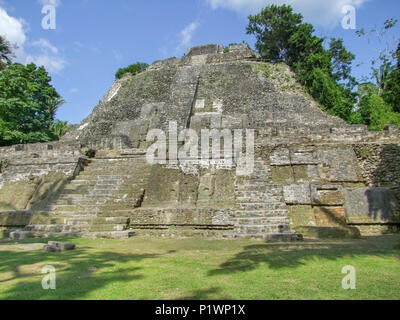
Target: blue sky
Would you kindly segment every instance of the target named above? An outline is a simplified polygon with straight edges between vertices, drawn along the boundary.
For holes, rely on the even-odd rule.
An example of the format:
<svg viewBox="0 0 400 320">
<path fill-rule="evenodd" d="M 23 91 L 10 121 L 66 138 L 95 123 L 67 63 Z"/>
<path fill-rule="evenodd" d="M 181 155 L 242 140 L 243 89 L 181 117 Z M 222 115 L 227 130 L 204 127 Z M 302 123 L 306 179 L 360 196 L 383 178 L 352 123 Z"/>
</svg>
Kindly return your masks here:
<svg viewBox="0 0 400 320">
<path fill-rule="evenodd" d="M 302 13 L 307 21 L 315 25 L 317 35 L 322 36 L 343 38 L 347 48 L 357 55 L 357 63 L 364 62 L 362 66 L 354 69 L 354 74 L 358 77 L 369 73 L 369 61 L 385 44 L 375 40 L 369 43 L 367 38 L 359 39 L 353 30 L 342 29 L 341 22 L 344 15 L 341 10 L 344 5 L 353 5 L 356 9 L 357 29 L 363 27 L 369 29 L 382 24 L 388 18 L 396 18 L 400 20 L 400 1 L 396 0 L 223 0 L 148 0 L 144 1 L 128 0 L 0 0 L 0 34 L 19 46 L 16 61 L 24 63 L 32 61 L 45 65 L 53 79 L 52 84 L 67 102 L 57 113 L 57 118 L 78 124 L 88 115 L 103 96 L 114 80 L 114 76 L 117 69 L 138 61 L 150 63 L 173 56 L 181 57 L 191 46 L 210 43 L 225 44 L 246 41 L 253 47 L 255 37 L 246 35 L 247 17 L 249 13 L 256 13 L 263 7 L 272 3 L 280 4 L 285 3 L 292 4 L 296 10 Z M 55 5 L 56 11 L 56 30 L 46 30 L 42 29 L 42 7 L 47 4 Z M 400 35 L 400 22 L 389 36 Z"/>
</svg>

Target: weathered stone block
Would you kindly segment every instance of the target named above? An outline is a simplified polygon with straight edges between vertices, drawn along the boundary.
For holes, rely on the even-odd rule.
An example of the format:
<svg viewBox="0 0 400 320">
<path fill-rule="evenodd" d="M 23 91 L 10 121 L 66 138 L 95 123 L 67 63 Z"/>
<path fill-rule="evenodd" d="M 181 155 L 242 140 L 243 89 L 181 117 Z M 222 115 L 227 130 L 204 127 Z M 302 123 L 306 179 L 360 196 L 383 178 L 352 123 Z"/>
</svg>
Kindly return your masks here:
<svg viewBox="0 0 400 320">
<path fill-rule="evenodd" d="M 271 165 L 274 166 L 290 166 L 291 164 L 290 153 L 289 149 L 277 149 L 272 153 L 270 157 Z"/>
<path fill-rule="evenodd" d="M 271 169 L 272 181 L 277 184 L 290 184 L 294 182 L 293 168 L 290 166 L 272 166 Z"/>
<path fill-rule="evenodd" d="M 30 238 L 33 236 L 32 232 L 27 231 L 23 231 L 19 230 L 17 231 L 11 232 L 9 236 L 11 240 L 22 240 Z"/>
<path fill-rule="evenodd" d="M 306 150 L 308 149 L 300 149 L 298 150 L 291 150 L 290 152 L 290 156 L 291 164 L 294 165 L 301 165 L 318 164 L 318 161 L 316 152 L 312 149 Z"/>
<path fill-rule="evenodd" d="M 0 211 L 24 210 L 26 209 L 33 195 L 39 184 L 40 180 L 36 180 L 32 181 L 26 181 L 8 182 L 4 182 L 0 190 Z"/>
<path fill-rule="evenodd" d="M 43 251 L 45 252 L 49 252 L 51 253 L 55 252 L 59 252 L 62 250 L 58 247 L 53 245 L 46 245 L 43 247 Z"/>
<path fill-rule="evenodd" d="M 291 168 L 293 168 L 295 182 L 300 183 L 309 182 L 310 180 L 309 173 L 309 169 L 308 165 L 295 165 Z"/>
<path fill-rule="evenodd" d="M 352 190 L 344 190 L 345 200 L 345 206 L 347 221 L 350 223 L 377 223 L 400 222 L 400 207 L 393 191 L 387 188 L 359 188 Z"/>
<path fill-rule="evenodd" d="M 336 206 L 342 206 L 344 203 L 344 197 L 342 187 L 337 185 L 311 185 L 311 195 L 313 204 L 321 206 L 329 206 L 327 205 Z"/>
<path fill-rule="evenodd" d="M 291 205 L 287 207 L 291 227 L 291 229 L 292 227 L 295 231 L 297 227 L 302 226 L 314 226 L 316 225 L 313 208 L 309 205 Z"/>
<path fill-rule="evenodd" d="M 324 181 L 331 182 L 357 182 L 362 181 L 361 171 L 357 163 L 357 158 L 352 148 L 341 148 L 319 150 L 317 151 L 319 167 L 319 175 Z"/>
<path fill-rule="evenodd" d="M 61 251 L 67 251 L 74 250 L 76 247 L 76 245 L 71 243 L 65 243 L 61 242 L 49 241 L 48 244 L 49 246 L 58 248 L 60 252 Z"/>
<path fill-rule="evenodd" d="M 340 225 L 345 226 L 346 222 L 345 212 L 343 207 L 326 207 L 321 206 L 321 207 L 313 207 L 316 224 L 318 226 L 335 226 Z"/>
<path fill-rule="evenodd" d="M 311 192 L 310 185 L 308 184 L 304 184 L 300 185 L 288 185 L 283 187 L 284 191 L 284 196 L 286 204 L 290 204 L 291 205 L 295 204 L 298 205 L 303 204 L 307 204 L 311 205 L 312 201 L 311 200 Z"/>
<path fill-rule="evenodd" d="M 24 227 L 29 224 L 32 218 L 32 214 L 29 212 L 19 211 L 16 211 L 12 212 L 6 212 L 0 213 L 0 226 L 9 228 L 13 228 Z"/>
</svg>

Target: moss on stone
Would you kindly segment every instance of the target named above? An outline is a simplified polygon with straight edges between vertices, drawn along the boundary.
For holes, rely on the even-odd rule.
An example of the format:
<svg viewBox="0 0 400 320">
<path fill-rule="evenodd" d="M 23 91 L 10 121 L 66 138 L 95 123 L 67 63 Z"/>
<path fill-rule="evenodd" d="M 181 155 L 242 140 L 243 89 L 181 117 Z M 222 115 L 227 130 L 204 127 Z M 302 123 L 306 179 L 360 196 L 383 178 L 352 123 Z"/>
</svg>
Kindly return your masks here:
<svg viewBox="0 0 400 320">
<path fill-rule="evenodd" d="M 279 184 L 289 184 L 294 182 L 293 169 L 291 166 L 272 166 L 271 168 L 272 180 L 274 183 Z"/>
<path fill-rule="evenodd" d="M 34 193 L 28 206 L 28 210 L 43 210 L 47 206 L 51 204 L 61 193 L 64 189 L 67 184 L 68 184 L 69 180 L 62 172 L 52 172 L 46 176 L 42 178 Z"/>
<path fill-rule="evenodd" d="M 41 180 L 36 179 L 31 181 L 5 182 L 0 190 L 0 211 L 25 210 L 34 194 Z"/>
</svg>

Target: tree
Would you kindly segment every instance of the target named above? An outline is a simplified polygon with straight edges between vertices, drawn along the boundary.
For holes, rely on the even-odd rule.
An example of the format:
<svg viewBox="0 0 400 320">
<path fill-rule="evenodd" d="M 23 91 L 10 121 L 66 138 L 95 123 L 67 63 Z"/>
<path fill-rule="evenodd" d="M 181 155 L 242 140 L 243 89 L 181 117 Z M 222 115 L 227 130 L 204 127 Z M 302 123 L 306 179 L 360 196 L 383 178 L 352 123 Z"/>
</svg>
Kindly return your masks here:
<svg viewBox="0 0 400 320">
<path fill-rule="evenodd" d="M 5 38 L 0 35 L 0 71 L 5 69 L 7 63 L 11 63 L 11 59 L 13 56 L 12 50 L 12 46 Z"/>
<path fill-rule="evenodd" d="M 133 76 L 146 70 L 149 65 L 146 63 L 137 62 L 136 64 L 133 64 L 125 68 L 120 68 L 117 72 L 115 76 L 117 79 L 121 79 L 125 74 L 129 73 L 133 75 Z"/>
<path fill-rule="evenodd" d="M 50 84 L 51 78 L 43 67 L 37 67 L 32 63 L 26 66 L 16 63 L 11 65 L 0 73 L 0 145 L 9 145 L 23 143 L 32 143 L 46 141 L 50 141 L 53 139 L 52 126 L 54 122 L 55 113 L 63 101 L 58 93 Z"/>
<path fill-rule="evenodd" d="M 290 58 L 289 45 L 290 38 L 295 32 L 301 23 L 303 18 L 301 14 L 295 14 L 290 6 L 284 5 L 282 6 L 272 5 L 262 10 L 260 14 L 249 16 L 249 24 L 247 28 L 247 34 L 254 34 L 257 40 L 256 47 L 262 57 L 269 59 L 272 63 L 281 62 L 289 63 Z"/>
<path fill-rule="evenodd" d="M 357 83 L 356 79 L 351 75 L 352 68 L 352 64 L 355 59 L 355 55 L 352 53 L 346 50 L 343 43 L 343 39 L 338 39 L 332 38 L 329 45 L 329 51 L 332 57 L 333 77 L 335 81 L 340 82 L 350 89 L 353 89 Z"/>
<path fill-rule="evenodd" d="M 246 33 L 255 35 L 257 40 L 256 47 L 262 57 L 274 63 L 285 62 L 296 71 L 298 81 L 305 86 L 306 90 L 316 99 L 324 110 L 329 113 L 348 120 L 356 100 L 355 95 L 352 91 L 356 81 L 351 76 L 351 65 L 355 56 L 346 50 L 341 39 L 332 39 L 329 50 L 324 48 L 324 38 L 320 38 L 314 35 L 314 27 L 310 24 L 304 23 L 302 15 L 294 12 L 290 6 L 285 5 L 281 6 L 272 5 L 263 9 L 258 15 L 249 15 L 249 23 Z"/>
<path fill-rule="evenodd" d="M 386 85 L 385 90 L 382 95 L 385 101 L 390 104 L 395 112 L 400 112 L 400 41 L 396 51 L 394 54 L 395 59 L 397 59 L 397 63 L 388 77 Z"/>
<path fill-rule="evenodd" d="M 362 94 L 359 105 L 360 111 L 364 111 L 363 121 L 373 129 L 382 127 L 385 122 L 396 123 L 400 128 L 400 42 L 397 36 L 390 38 L 387 33 L 397 24 L 397 19 L 389 19 L 384 22 L 383 27 L 379 28 L 375 27 L 370 32 L 363 29 L 357 32 L 358 37 L 367 36 L 370 43 L 376 38 L 379 40 L 379 44 L 386 42 L 385 48 L 380 50 L 378 58 L 371 59 L 371 74 L 363 80 L 370 81 L 359 86 L 359 90 Z"/>
</svg>

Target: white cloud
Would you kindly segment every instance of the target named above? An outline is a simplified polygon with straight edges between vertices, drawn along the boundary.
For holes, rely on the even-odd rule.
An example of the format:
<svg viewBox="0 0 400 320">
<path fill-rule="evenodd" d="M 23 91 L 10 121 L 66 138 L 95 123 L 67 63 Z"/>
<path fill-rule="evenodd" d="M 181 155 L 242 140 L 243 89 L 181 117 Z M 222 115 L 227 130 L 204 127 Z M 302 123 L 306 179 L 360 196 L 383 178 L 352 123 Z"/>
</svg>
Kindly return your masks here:
<svg viewBox="0 0 400 320">
<path fill-rule="evenodd" d="M 55 7 L 57 7 L 61 5 L 61 0 L 38 0 L 39 3 L 43 5 L 51 5 Z"/>
<path fill-rule="evenodd" d="M 49 42 L 48 40 L 42 38 L 38 41 L 33 41 L 32 44 L 33 46 L 38 47 L 39 47 L 42 52 L 45 53 L 48 51 L 49 51 L 56 55 L 58 54 L 58 49 Z"/>
<path fill-rule="evenodd" d="M 252 13 L 252 14 L 257 13 L 263 8 L 269 5 L 274 4 L 280 5 L 285 4 L 291 5 L 296 12 L 302 13 L 306 21 L 318 26 L 329 27 L 331 28 L 337 26 L 341 21 L 344 15 L 342 13 L 342 8 L 346 5 L 351 5 L 358 9 L 363 3 L 371 0 L 204 0 L 214 9 L 221 8 L 230 9 L 246 15 Z"/>
<path fill-rule="evenodd" d="M 9 42 L 18 46 L 18 47 L 22 47 L 26 40 L 25 32 L 23 26 L 25 23 L 23 19 L 19 19 L 9 16 L 6 11 L 2 8 L 0 8 L 0 35 L 4 36 Z"/>
<path fill-rule="evenodd" d="M 63 69 L 66 65 L 66 62 L 64 58 L 60 56 L 58 48 L 53 45 L 46 39 L 42 38 L 35 41 L 29 41 L 26 35 L 26 25 L 25 21 L 11 16 L 2 8 L 0 8 L 0 35 L 4 36 L 10 43 L 19 46 L 15 51 L 15 61 L 25 64 L 32 62 L 39 66 L 44 66 L 46 70 L 52 73 L 57 73 Z M 27 49 L 33 49 L 33 52 L 27 52 Z M 60 1 L 56 1 L 55 3 Z"/>
<path fill-rule="evenodd" d="M 47 71 L 51 73 L 59 73 L 66 66 L 66 62 L 63 58 L 46 54 L 36 55 L 30 55 L 28 54 L 25 58 L 25 64 L 32 62 L 39 66 L 44 66 Z"/>
<path fill-rule="evenodd" d="M 200 25 L 198 22 L 192 22 L 192 23 L 185 27 L 180 33 L 180 42 L 177 48 L 177 51 L 180 51 L 186 48 L 191 45 L 191 41 L 194 34 Z"/>
</svg>

